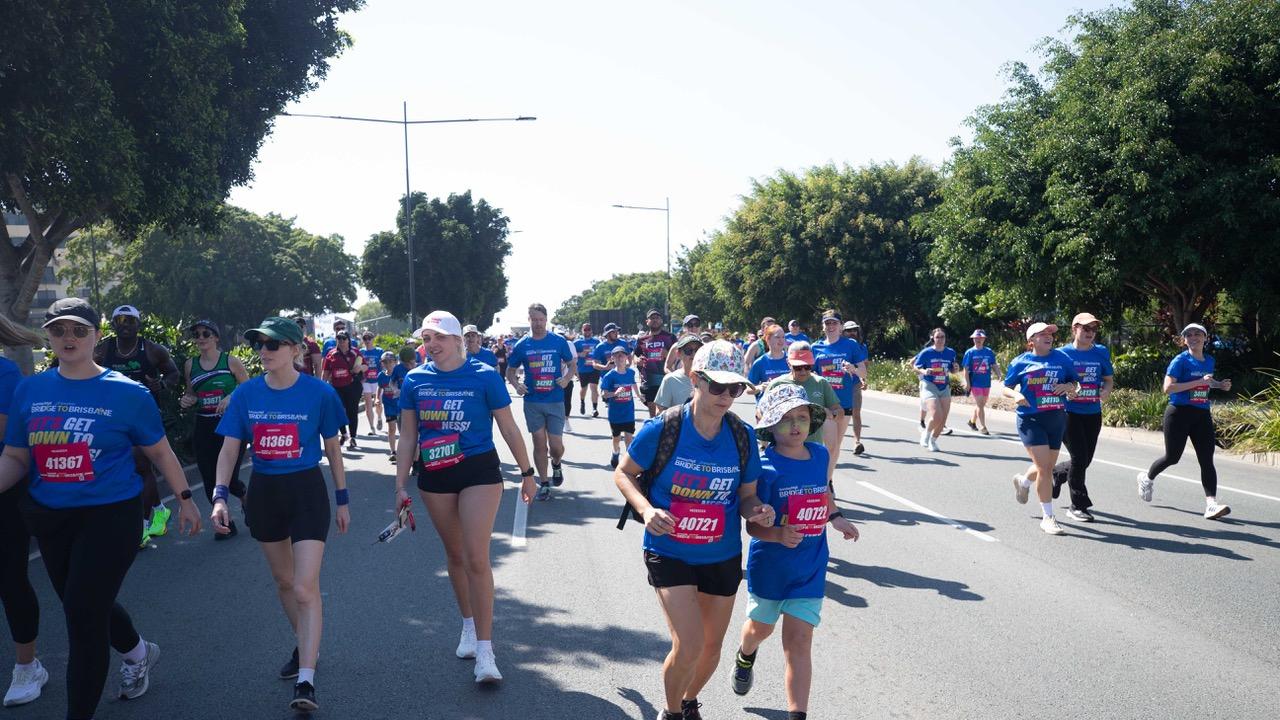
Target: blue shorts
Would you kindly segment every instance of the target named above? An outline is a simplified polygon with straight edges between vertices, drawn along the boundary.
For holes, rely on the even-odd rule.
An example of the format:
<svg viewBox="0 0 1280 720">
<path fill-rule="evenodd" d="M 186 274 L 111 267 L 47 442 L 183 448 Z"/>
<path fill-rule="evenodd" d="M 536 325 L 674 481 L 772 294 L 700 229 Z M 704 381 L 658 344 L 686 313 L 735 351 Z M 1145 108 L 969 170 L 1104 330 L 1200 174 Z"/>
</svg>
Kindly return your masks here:
<svg viewBox="0 0 1280 720">
<path fill-rule="evenodd" d="M 1060 450 L 1066 424 L 1065 412 L 1061 410 L 1053 410 L 1028 415 L 1018 414 L 1016 424 L 1019 435 L 1024 446 L 1028 447 L 1048 445 L 1052 450 Z"/>
<path fill-rule="evenodd" d="M 820 615 L 823 602 L 823 598 L 796 598 L 778 601 L 762 598 L 749 592 L 746 606 L 748 618 L 756 622 L 769 625 L 775 625 L 783 613 L 796 618 L 816 628 L 820 622 Z"/>
<path fill-rule="evenodd" d="M 558 399 L 552 402 L 532 402 L 526 398 L 523 404 L 523 411 L 529 433 L 536 433 L 545 429 L 548 434 L 555 436 L 563 435 L 565 420 L 565 413 L 562 399 Z"/>
</svg>

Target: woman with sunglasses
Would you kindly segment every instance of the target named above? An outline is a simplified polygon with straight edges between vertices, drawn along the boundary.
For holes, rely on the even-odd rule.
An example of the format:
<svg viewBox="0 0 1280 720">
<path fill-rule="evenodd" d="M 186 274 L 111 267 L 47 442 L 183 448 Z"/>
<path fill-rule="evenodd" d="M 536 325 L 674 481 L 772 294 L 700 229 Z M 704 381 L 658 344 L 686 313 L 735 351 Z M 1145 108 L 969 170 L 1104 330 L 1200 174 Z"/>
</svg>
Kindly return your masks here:
<svg viewBox="0 0 1280 720">
<path fill-rule="evenodd" d="M 931 344 L 919 352 L 913 360 L 913 366 L 919 378 L 919 392 L 926 419 L 920 442 L 921 446 L 934 452 L 938 451 L 937 439 L 944 431 L 951 404 L 950 374 L 959 371 L 956 351 L 946 346 L 946 331 L 936 327 L 931 333 Z"/>
<path fill-rule="evenodd" d="M 807 342 L 799 341 L 791 344 L 787 351 L 787 362 L 790 370 L 789 374 L 773 380 L 768 387 L 772 387 L 782 383 L 794 383 L 804 388 L 811 402 L 826 409 L 826 418 L 824 422 L 815 424 L 806 438 L 806 442 L 819 443 L 828 448 L 836 441 L 834 424 L 830 417 L 843 411 L 840 401 L 827 379 L 814 375 L 815 359 L 811 345 Z M 835 465 L 829 463 L 828 480 L 831 480 Z"/>
<path fill-rule="evenodd" d="M 319 581 L 330 517 L 326 485 L 319 464 L 322 455 L 328 460 L 335 488 L 337 532 L 346 533 L 350 520 L 343 459 L 338 434 L 347 414 L 333 388 L 318 379 L 299 373 L 295 364 L 303 349 L 303 335 L 295 323 L 284 317 L 269 317 L 243 335 L 261 359 L 266 374 L 243 383 L 234 392 L 216 431 L 226 437 L 217 464 L 217 484 L 214 490 L 212 520 L 217 533 L 230 533 L 227 500 L 232 472 L 246 442 L 253 443 L 253 469 L 248 488 L 246 521 L 252 537 L 259 542 L 277 586 L 277 593 L 297 641 L 290 660 L 279 670 L 281 679 L 297 678 L 290 707 L 303 712 L 317 710 L 314 675 L 319 651 L 323 616 Z"/>
<path fill-rule="evenodd" d="M 1076 398 L 1066 403 L 1066 424 L 1063 441 L 1070 454 L 1067 475 L 1071 504 L 1067 512 L 1070 517 L 1081 522 L 1094 522 L 1094 517 L 1088 510 L 1093 504 L 1086 486 L 1086 472 L 1093 459 L 1102 425 L 1102 405 L 1108 399 L 1114 384 L 1114 372 L 1109 349 L 1095 342 L 1100 328 L 1100 321 L 1090 313 L 1080 313 L 1073 318 L 1071 328 L 1073 341 L 1059 349 L 1073 360 L 1080 384 L 1080 391 Z M 1058 498 L 1061 488 L 1055 473 L 1052 497 Z"/>
<path fill-rule="evenodd" d="M 410 499 L 406 489 L 411 470 L 416 468 L 420 496 L 444 545 L 449 577 L 462 618 L 461 638 L 455 653 L 458 658 L 475 658 L 474 677 L 476 683 L 491 683 L 501 680 L 492 644 L 494 589 L 490 557 L 491 535 L 503 491 L 499 457 L 491 435 L 494 422 L 522 471 L 521 500 L 529 505 L 536 491 L 532 463 L 510 408 L 511 400 L 503 378 L 493 367 L 466 356 L 461 325 L 455 316 L 445 311 L 435 311 L 427 315 L 419 332 L 427 349 L 428 362 L 408 373 L 400 393 L 401 430 L 395 486 L 396 509 L 406 505 Z"/>
<path fill-rule="evenodd" d="M 196 415 L 191 438 L 192 446 L 207 498 L 212 506 L 218 458 L 225 440 L 216 430 L 235 387 L 249 379 L 243 362 L 218 347 L 219 329 L 212 320 L 199 320 L 188 328 L 200 354 L 186 361 L 183 368 L 183 376 L 186 380 L 186 391 L 180 399 L 180 406 L 185 409 L 195 408 Z M 230 493 L 239 499 L 243 511 L 246 488 L 239 478 L 239 467 L 242 461 L 242 454 L 232 471 L 230 482 Z M 231 521 L 228 534 L 215 534 L 215 540 L 224 540 L 237 534 L 237 526 Z"/>
<path fill-rule="evenodd" d="M 132 455 L 137 446 L 158 468 L 179 499 L 179 529 L 193 535 L 200 530 L 200 519 L 181 467 L 166 438 L 158 407 L 146 387 L 94 362 L 94 347 L 100 338 L 98 313 L 82 299 L 68 298 L 53 303 L 46 312 L 45 328 L 59 360 L 58 368 L 23 379 L 13 395 L 0 462 L 0 494 L 29 475 L 29 485 L 21 506 L 26 524 L 37 541 L 51 584 L 63 602 L 69 646 L 66 678 L 69 720 L 92 719 L 105 683 L 111 647 L 123 655 L 119 696 L 125 700 L 141 696 L 149 688 L 149 671 L 160 656 L 157 644 L 142 640 L 125 609 L 114 601 L 138 550 L 137 528 L 142 518 L 142 483 Z"/>
<path fill-rule="evenodd" d="M 790 370 L 786 355 L 787 345 L 785 339 L 785 330 L 777 324 L 770 324 L 762 330 L 762 340 L 768 349 L 750 367 L 748 377 L 750 384 L 746 392 L 755 396 L 757 404 L 766 385 L 776 378 L 788 374 Z"/>
<path fill-rule="evenodd" d="M 756 481 L 762 471 L 754 430 L 729 412 L 732 404 L 747 386 L 741 350 L 724 340 L 705 344 L 693 358 L 694 389 L 691 402 L 663 413 L 640 429 L 614 475 L 615 484 L 644 522 L 643 556 L 649 579 L 672 634 L 671 648 L 663 664 L 665 707 L 661 720 L 700 718 L 697 696 L 716 669 L 742 575 L 741 519 L 766 527 L 774 524 L 775 510 L 756 496 Z M 680 412 L 681 426 L 668 462 L 658 472 L 646 494 L 639 477 L 656 462 L 664 426 L 673 412 Z M 745 448 L 740 448 L 737 432 L 745 436 Z"/>
<path fill-rule="evenodd" d="M 857 404 L 853 387 L 860 385 L 866 373 L 866 351 L 858 342 L 841 336 L 842 319 L 837 310 L 827 309 L 822 314 L 823 339 L 813 344 L 812 348 L 818 374 L 830 384 L 840 402 L 841 410 L 834 417 L 834 434 L 833 443 L 827 446 L 830 466 L 828 475 L 833 475 L 845 433 Z M 862 454 L 864 449 L 860 440 L 856 438 L 855 454 Z"/>
<path fill-rule="evenodd" d="M 985 408 L 990 395 L 991 377 L 998 371 L 996 354 L 990 349 L 985 347 L 986 333 L 981 329 L 975 329 L 970 337 L 974 345 L 965 351 L 961 361 L 963 376 L 963 388 L 970 394 L 974 401 L 974 409 L 967 423 L 971 430 L 986 435 L 990 435 L 986 422 Z"/>
<path fill-rule="evenodd" d="M 363 357 L 351 347 L 350 336 L 344 331 L 338 331 L 335 336 L 335 347 L 326 354 L 322 367 L 322 379 L 335 389 L 346 413 L 345 429 L 341 434 L 340 443 L 345 443 L 349 449 L 358 449 L 356 437 L 358 433 L 360 405 L 363 390 L 362 385 L 365 369 Z"/>
</svg>

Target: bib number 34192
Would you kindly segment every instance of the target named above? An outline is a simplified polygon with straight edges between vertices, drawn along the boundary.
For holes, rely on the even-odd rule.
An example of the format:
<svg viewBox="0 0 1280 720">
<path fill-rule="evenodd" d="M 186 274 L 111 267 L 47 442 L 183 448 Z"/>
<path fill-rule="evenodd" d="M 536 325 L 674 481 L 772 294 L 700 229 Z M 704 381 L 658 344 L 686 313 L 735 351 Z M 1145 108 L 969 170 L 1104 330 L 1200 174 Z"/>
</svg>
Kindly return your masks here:
<svg viewBox="0 0 1280 720">
<path fill-rule="evenodd" d="M 704 544 L 717 542 L 723 536 L 725 525 L 725 505 L 677 501 L 673 501 L 670 510 L 676 521 L 675 528 L 669 535 L 678 542 L 689 544 Z"/>
<path fill-rule="evenodd" d="M 297 423 L 255 423 L 254 428 L 253 448 L 255 456 L 262 460 L 273 461 L 300 458 L 302 453 L 299 430 Z"/>
</svg>

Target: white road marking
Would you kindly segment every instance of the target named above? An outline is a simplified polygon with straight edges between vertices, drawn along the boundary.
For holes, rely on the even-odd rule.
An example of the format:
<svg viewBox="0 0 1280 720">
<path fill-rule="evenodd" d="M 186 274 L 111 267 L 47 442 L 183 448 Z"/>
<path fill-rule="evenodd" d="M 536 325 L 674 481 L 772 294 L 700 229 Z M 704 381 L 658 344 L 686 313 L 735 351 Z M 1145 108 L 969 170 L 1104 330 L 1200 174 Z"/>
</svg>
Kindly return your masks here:
<svg viewBox="0 0 1280 720">
<path fill-rule="evenodd" d="M 525 547 L 527 544 L 526 534 L 527 530 L 528 506 L 520 497 L 520 486 L 517 486 L 515 492 L 516 493 L 513 529 L 510 541 L 511 546 L 515 548 Z"/>
<path fill-rule="evenodd" d="M 916 503 L 879 487 L 867 481 L 857 481 L 857 484 L 891 499 L 914 510 L 931 516 L 955 528 L 963 531 L 987 542 L 999 542 L 996 538 L 987 534 L 977 531 L 961 523 Z"/>
</svg>

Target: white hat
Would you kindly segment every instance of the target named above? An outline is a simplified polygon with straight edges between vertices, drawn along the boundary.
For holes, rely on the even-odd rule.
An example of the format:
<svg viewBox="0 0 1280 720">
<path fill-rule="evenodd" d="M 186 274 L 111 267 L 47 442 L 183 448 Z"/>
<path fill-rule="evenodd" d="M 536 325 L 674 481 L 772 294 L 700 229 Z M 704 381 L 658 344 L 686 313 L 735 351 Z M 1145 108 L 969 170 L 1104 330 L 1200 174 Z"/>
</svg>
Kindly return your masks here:
<svg viewBox="0 0 1280 720">
<path fill-rule="evenodd" d="M 1059 328 L 1055 325 L 1042 322 L 1036 322 L 1026 329 L 1026 339 L 1030 340 L 1034 336 L 1042 332 L 1048 331 L 1055 334 Z"/>
<path fill-rule="evenodd" d="M 843 330 L 858 329 L 860 327 L 856 321 L 851 320 L 845 322 L 843 326 Z"/>
<path fill-rule="evenodd" d="M 1179 333 L 1185 337 L 1190 330 L 1198 330 L 1208 336 L 1208 331 L 1202 324 L 1196 323 L 1190 323 Z"/>
<path fill-rule="evenodd" d="M 983 338 L 987 337 L 986 333 L 981 329 L 975 329 L 970 337 L 971 339 L 978 338 Z"/>
<path fill-rule="evenodd" d="M 424 319 L 422 325 L 416 334 L 421 338 L 426 330 L 432 330 L 447 335 L 462 337 L 463 333 L 460 323 L 454 315 L 446 311 L 438 310 L 430 313 Z"/>
<path fill-rule="evenodd" d="M 695 355 L 692 364 L 692 371 L 703 376 L 713 382 L 726 385 L 737 383 L 750 384 L 744 374 L 745 370 L 742 350 L 728 341 L 716 340 L 702 346 Z"/>
<path fill-rule="evenodd" d="M 465 336 L 473 333 L 480 334 L 478 328 L 474 324 L 470 324 L 462 327 L 462 334 Z"/>
<path fill-rule="evenodd" d="M 120 316 L 128 316 L 141 319 L 140 311 L 135 307 L 130 305 L 121 305 L 114 309 L 111 315 L 112 320 Z"/>
</svg>

